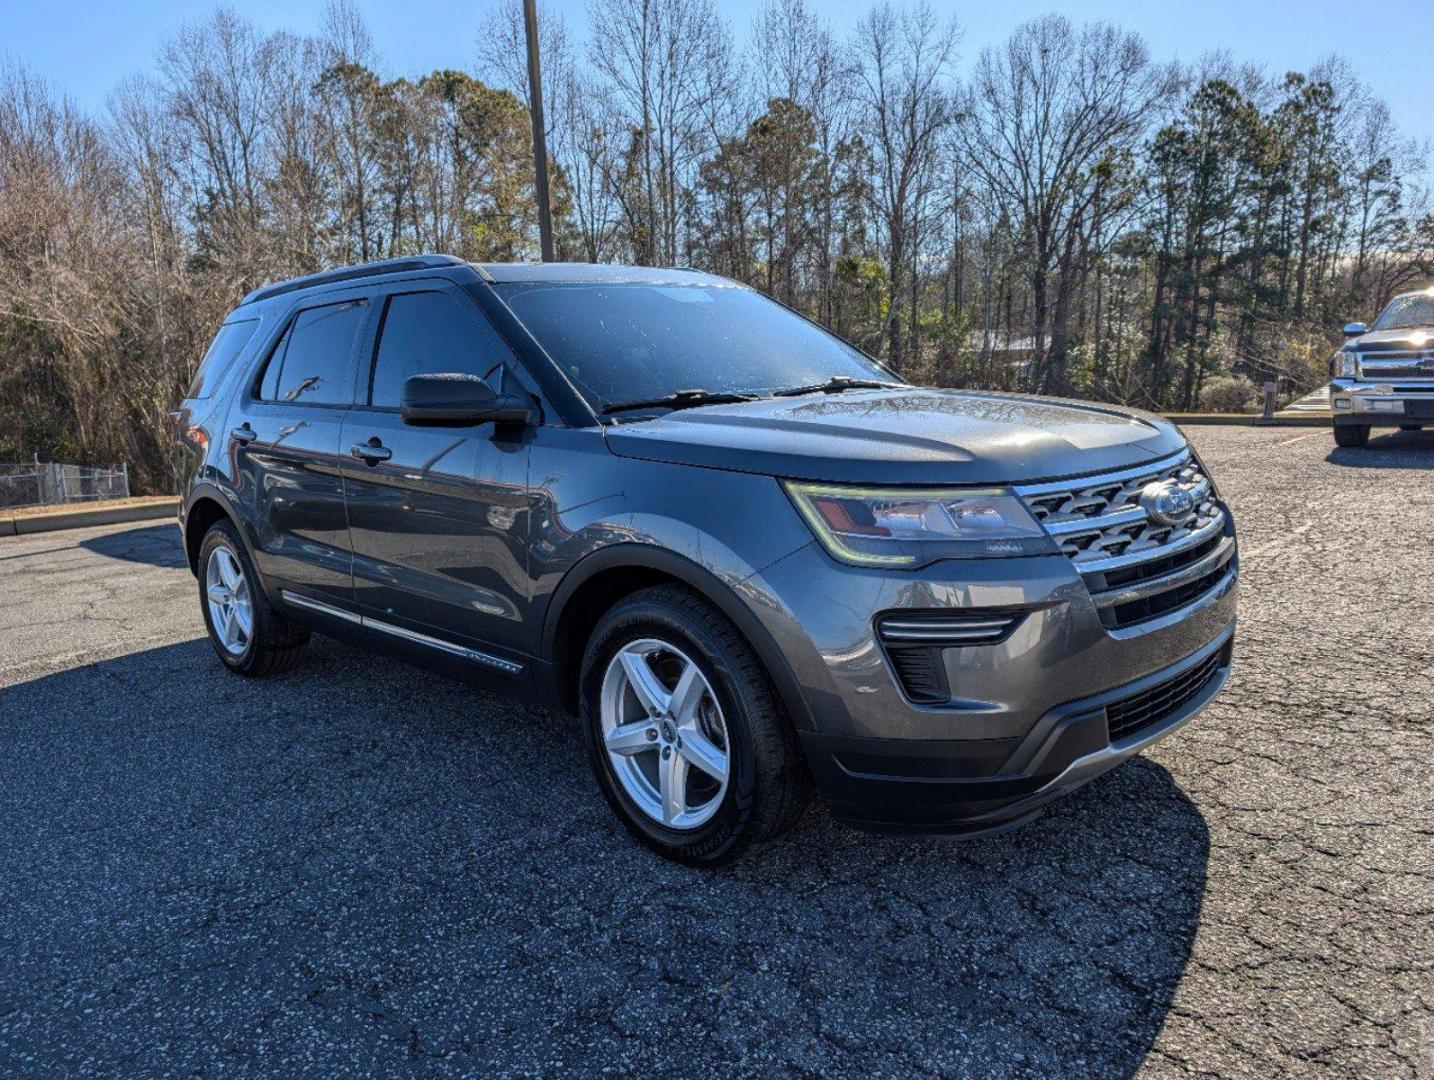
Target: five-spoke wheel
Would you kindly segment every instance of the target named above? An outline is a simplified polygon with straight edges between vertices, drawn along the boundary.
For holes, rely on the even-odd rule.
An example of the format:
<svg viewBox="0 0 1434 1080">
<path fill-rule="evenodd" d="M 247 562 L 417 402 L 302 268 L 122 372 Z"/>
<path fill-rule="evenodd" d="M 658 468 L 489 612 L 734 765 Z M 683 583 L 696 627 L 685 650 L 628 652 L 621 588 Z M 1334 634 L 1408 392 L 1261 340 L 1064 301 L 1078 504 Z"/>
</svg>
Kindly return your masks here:
<svg viewBox="0 0 1434 1080">
<path fill-rule="evenodd" d="M 252 595 L 243 570 L 233 552 L 225 547 L 218 547 L 211 553 L 206 570 L 206 595 L 210 618 L 219 645 L 232 656 L 241 656 L 248 646 L 253 632 L 253 610 Z"/>
<path fill-rule="evenodd" d="M 644 589 L 616 603 L 594 627 L 585 650 L 579 684 L 579 702 L 586 744 L 603 794 L 629 830 L 644 843 L 671 858 L 708 867 L 728 861 L 754 845 L 773 840 L 791 828 L 806 805 L 810 783 L 790 723 L 751 647 L 727 618 L 698 595 L 676 584 Z"/>
<path fill-rule="evenodd" d="M 602 684 L 600 714 L 604 745 L 615 773 L 629 797 L 646 815 L 672 829 L 695 829 L 709 820 L 720 805 L 729 780 L 728 733 L 719 703 L 698 664 L 674 644 L 655 638 L 642 638 L 622 647 L 609 662 Z"/>
<path fill-rule="evenodd" d="M 291 669 L 310 632 L 290 622 L 269 605 L 261 582 L 232 522 L 220 519 L 208 529 L 199 548 L 197 562 L 201 607 L 211 641 L 222 662 L 236 673 L 253 677 Z"/>
</svg>

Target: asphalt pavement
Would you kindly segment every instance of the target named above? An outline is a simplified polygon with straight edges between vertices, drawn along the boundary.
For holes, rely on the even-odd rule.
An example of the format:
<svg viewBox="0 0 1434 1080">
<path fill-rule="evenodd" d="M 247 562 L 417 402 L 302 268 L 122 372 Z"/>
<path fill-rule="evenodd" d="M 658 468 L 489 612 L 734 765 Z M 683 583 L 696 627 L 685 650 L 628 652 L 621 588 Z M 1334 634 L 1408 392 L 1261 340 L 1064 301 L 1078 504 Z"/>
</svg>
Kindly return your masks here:
<svg viewBox="0 0 1434 1080">
<path fill-rule="evenodd" d="M 693 871 L 662 862 L 631 842 L 605 809 L 569 720 L 319 638 L 293 674 L 253 682 L 228 675 L 203 639 L 196 589 L 168 522 L 0 539 L 0 1077 L 108 1076 L 953 1076 L 1434 1076 L 1434 827 L 1430 827 L 1434 694 L 1434 433 L 1377 436 L 1366 450 L 1335 450 L 1328 430 L 1205 427 L 1190 434 L 1238 515 L 1242 541 L 1241 623 L 1231 684 L 1200 720 L 1009 836 L 968 843 L 866 836 L 837 825 L 816 806 L 789 841 L 723 872 Z"/>
</svg>

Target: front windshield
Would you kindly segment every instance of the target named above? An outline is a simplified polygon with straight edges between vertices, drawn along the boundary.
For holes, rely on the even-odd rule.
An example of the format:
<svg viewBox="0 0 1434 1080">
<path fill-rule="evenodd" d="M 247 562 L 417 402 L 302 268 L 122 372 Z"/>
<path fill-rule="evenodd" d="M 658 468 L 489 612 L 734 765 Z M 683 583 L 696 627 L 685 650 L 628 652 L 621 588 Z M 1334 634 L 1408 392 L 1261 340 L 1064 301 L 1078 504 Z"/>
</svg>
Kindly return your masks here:
<svg viewBox="0 0 1434 1080">
<path fill-rule="evenodd" d="M 1384 330 L 1434 326 L 1434 294 L 1427 292 L 1397 297 L 1390 302 L 1377 318 L 1373 326 L 1373 330 Z"/>
<path fill-rule="evenodd" d="M 595 409 L 616 403 L 659 398 L 681 390 L 701 389 L 716 393 L 760 393 L 821 382 L 834 376 L 899 383 L 894 375 L 835 336 L 751 290 L 736 285 L 690 284 L 523 282 L 496 285 L 499 295 Z"/>
</svg>

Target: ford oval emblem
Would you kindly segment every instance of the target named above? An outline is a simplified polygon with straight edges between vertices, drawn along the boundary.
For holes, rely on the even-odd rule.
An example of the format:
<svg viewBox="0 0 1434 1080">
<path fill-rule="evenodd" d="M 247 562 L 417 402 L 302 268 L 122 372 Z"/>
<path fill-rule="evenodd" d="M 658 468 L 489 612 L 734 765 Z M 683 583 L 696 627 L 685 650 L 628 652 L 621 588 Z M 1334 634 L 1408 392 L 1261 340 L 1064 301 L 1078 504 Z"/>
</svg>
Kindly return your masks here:
<svg viewBox="0 0 1434 1080">
<path fill-rule="evenodd" d="M 1139 502 L 1151 520 L 1161 525 L 1174 526 L 1183 522 L 1195 510 L 1195 499 L 1189 490 L 1180 486 L 1173 479 L 1147 484 L 1141 491 Z"/>
</svg>

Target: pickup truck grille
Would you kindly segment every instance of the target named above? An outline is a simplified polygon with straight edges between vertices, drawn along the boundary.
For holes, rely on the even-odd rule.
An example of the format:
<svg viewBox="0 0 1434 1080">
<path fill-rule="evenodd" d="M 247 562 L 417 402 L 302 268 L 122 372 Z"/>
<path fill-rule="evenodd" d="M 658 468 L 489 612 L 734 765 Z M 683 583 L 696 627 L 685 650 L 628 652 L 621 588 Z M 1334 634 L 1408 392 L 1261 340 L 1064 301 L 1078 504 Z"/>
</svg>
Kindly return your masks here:
<svg viewBox="0 0 1434 1080">
<path fill-rule="evenodd" d="M 1434 349 L 1415 350 L 1368 351 L 1359 353 L 1360 377 L 1365 380 L 1425 380 L 1434 384 Z"/>
<path fill-rule="evenodd" d="M 1234 541 L 1226 537 L 1226 519 L 1209 482 L 1188 450 L 1150 466 L 1063 482 L 1017 486 L 1017 493 L 1083 575 L 1107 628 L 1119 629 L 1153 619 L 1199 598 L 1226 580 L 1234 553 Z M 1140 500 L 1148 485 L 1170 481 L 1193 497 L 1190 511 L 1170 524 L 1154 519 Z"/>
</svg>

